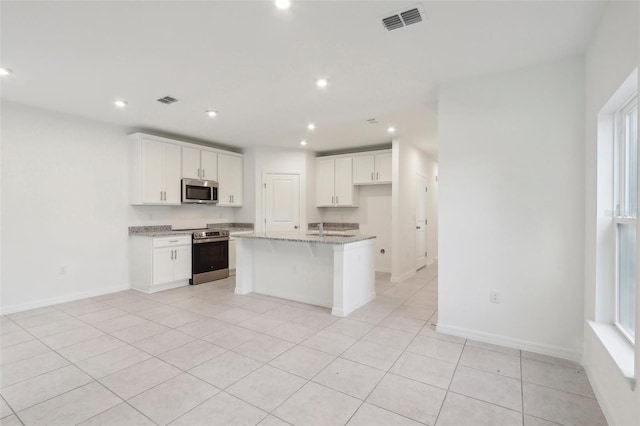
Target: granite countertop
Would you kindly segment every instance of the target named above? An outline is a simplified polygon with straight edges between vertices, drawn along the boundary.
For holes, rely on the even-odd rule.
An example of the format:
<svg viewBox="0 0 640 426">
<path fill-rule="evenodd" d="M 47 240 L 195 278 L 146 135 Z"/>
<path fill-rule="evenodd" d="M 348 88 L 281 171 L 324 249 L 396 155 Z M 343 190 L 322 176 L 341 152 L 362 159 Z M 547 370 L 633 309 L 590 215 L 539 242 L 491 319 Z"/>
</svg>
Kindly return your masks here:
<svg viewBox="0 0 640 426">
<path fill-rule="evenodd" d="M 283 241 L 315 243 L 330 244 L 347 244 L 375 238 L 377 236 L 369 235 L 361 235 L 339 236 L 324 235 L 323 237 L 316 235 L 310 235 L 301 233 L 297 234 L 259 233 L 253 233 L 249 234 L 243 234 L 235 236 L 235 238 L 258 239 L 278 240 Z"/>
<path fill-rule="evenodd" d="M 130 233 L 131 236 L 156 237 L 175 236 L 181 236 L 192 235 L 194 231 L 179 231 L 167 230 L 165 231 L 145 231 Z"/>
<path fill-rule="evenodd" d="M 215 223 L 213 224 L 207 224 L 207 228 L 226 230 L 231 233 L 238 232 L 254 232 L 254 223 Z"/>
</svg>

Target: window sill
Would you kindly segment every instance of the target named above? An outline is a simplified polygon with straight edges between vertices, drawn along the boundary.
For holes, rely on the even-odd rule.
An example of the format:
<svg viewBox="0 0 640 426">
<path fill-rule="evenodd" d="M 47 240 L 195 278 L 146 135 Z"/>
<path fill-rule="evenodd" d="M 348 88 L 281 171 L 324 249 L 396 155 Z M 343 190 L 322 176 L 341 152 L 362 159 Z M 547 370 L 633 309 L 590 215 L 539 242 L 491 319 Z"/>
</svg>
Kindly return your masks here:
<svg viewBox="0 0 640 426">
<path fill-rule="evenodd" d="M 606 324 L 589 321 L 587 321 L 615 363 L 622 374 L 630 383 L 632 389 L 635 388 L 636 381 L 634 369 L 634 347 L 621 333 L 613 324 Z"/>
</svg>

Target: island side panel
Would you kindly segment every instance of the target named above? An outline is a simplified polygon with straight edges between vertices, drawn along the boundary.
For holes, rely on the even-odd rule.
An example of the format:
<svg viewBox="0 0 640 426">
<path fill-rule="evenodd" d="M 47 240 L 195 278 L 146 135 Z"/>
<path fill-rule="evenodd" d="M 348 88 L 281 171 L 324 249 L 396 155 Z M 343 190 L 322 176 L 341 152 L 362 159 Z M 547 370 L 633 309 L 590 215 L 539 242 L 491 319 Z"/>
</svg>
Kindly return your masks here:
<svg viewBox="0 0 640 426">
<path fill-rule="evenodd" d="M 254 251 L 252 247 L 255 240 L 247 239 L 236 239 L 236 285 L 235 294 L 244 295 L 253 292 L 253 277 L 254 273 L 253 260 L 253 255 Z"/>
<path fill-rule="evenodd" d="M 375 298 L 375 248 L 374 239 L 361 241 L 342 245 L 334 245 L 334 294 L 332 314 L 343 318 Z"/>
<path fill-rule="evenodd" d="M 246 294 L 252 291 L 256 293 L 287 299 L 309 304 L 331 308 L 333 301 L 333 245 L 313 242 L 304 242 L 280 240 L 239 238 L 238 262 L 236 272 L 236 294 Z"/>
</svg>

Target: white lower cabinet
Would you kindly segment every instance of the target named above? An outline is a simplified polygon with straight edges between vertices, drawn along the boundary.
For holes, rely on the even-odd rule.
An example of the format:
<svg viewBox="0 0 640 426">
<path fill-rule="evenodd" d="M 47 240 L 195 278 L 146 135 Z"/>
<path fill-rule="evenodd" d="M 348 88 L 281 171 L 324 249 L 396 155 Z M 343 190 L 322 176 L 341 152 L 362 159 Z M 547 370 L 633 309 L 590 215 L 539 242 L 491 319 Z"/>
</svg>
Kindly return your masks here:
<svg viewBox="0 0 640 426">
<path fill-rule="evenodd" d="M 155 238 L 144 236 L 131 236 L 130 241 L 130 271 L 131 287 L 142 292 L 151 293 L 181 286 L 188 285 L 191 277 L 192 265 L 191 235 L 181 235 L 173 237 L 159 237 Z"/>
</svg>

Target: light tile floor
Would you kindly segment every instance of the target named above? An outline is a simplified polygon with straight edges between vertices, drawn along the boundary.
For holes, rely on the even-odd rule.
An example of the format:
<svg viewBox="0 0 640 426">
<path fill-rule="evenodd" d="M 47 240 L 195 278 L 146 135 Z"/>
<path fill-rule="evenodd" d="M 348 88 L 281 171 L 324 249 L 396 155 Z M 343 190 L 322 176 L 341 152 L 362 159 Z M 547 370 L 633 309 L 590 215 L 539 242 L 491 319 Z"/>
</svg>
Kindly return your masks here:
<svg viewBox="0 0 640 426">
<path fill-rule="evenodd" d="M 421 270 L 415 277 L 400 283 L 390 283 L 387 274 L 377 274 L 377 299 L 342 320 L 330 315 L 326 309 L 259 295 L 238 296 L 233 293 L 234 278 L 147 295 L 131 290 L 8 315 L 1 318 L 0 381 L 0 425 L 256 425 L 447 425 L 462 426 L 491 425 L 606 425 L 583 368 L 573 362 L 437 333 L 437 278 L 434 271 Z"/>
</svg>

